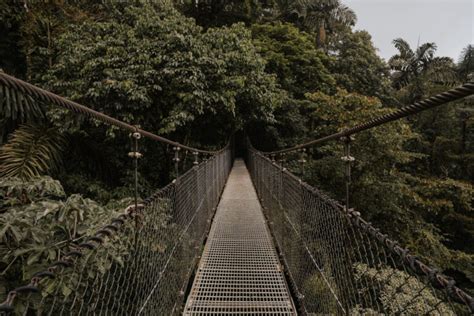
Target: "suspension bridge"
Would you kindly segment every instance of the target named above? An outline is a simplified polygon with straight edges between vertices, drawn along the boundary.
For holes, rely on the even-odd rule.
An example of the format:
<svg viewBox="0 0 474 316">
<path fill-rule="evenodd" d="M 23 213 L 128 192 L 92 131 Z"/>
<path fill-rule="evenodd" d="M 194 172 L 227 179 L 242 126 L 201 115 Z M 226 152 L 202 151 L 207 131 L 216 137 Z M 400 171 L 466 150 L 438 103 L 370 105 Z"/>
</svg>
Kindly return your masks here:
<svg viewBox="0 0 474 316">
<path fill-rule="evenodd" d="M 286 149 L 270 152 L 260 152 L 247 143 L 247 155 L 236 159 L 232 141 L 219 151 L 209 151 L 188 146 L 170 140 L 116 119 L 0 72 L 0 86 L 16 97 L 27 95 L 37 100 L 66 108 L 74 112 L 117 127 L 131 134 L 133 145 L 129 155 L 137 167 L 140 156 L 140 139 L 144 137 L 174 146 L 174 161 L 177 169 L 184 151 L 194 154 L 194 165 L 168 185 L 143 200 L 135 192 L 135 202 L 92 234 L 65 244 L 60 258 L 35 274 L 21 285 L 7 290 L 0 307 L 0 314 L 31 315 L 307 315 L 469 315 L 474 313 L 474 297 L 456 285 L 455 280 L 443 274 L 362 218 L 358 211 L 350 208 L 351 136 L 355 134 L 474 94 L 474 83 L 469 83 L 337 133 Z M 343 204 L 330 198 L 323 192 L 307 184 L 284 167 L 285 154 L 298 152 L 303 166 L 305 149 L 329 141 L 343 142 L 346 180 L 346 198 Z"/>
</svg>

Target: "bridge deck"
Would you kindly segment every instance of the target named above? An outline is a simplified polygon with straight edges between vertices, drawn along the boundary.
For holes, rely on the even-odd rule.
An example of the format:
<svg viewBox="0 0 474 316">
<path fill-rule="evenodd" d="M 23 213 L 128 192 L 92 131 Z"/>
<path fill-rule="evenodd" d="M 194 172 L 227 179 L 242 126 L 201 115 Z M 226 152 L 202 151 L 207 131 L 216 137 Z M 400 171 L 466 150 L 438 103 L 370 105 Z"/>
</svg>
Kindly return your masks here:
<svg viewBox="0 0 474 316">
<path fill-rule="evenodd" d="M 277 315 L 296 315 L 283 273 L 281 272 L 279 260 L 248 172 L 242 160 L 236 160 L 230 175 L 219 204 L 189 297 L 185 308 L 184 315 L 262 315 L 266 314 Z"/>
</svg>

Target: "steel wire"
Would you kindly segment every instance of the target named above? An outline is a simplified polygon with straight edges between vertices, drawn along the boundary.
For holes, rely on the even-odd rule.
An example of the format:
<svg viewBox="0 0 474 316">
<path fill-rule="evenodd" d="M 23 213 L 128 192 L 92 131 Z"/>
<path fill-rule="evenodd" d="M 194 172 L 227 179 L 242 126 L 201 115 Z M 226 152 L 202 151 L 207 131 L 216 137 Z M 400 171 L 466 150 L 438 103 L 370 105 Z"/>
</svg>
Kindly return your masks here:
<svg viewBox="0 0 474 316">
<path fill-rule="evenodd" d="M 425 264 L 362 218 L 359 213 L 350 209 L 346 211 L 342 205 L 331 199 L 327 195 L 299 179 L 281 166 L 253 148 L 249 148 L 247 163 L 255 187 L 289 277 L 292 288 L 302 314 L 378 315 L 382 314 L 399 315 L 468 315 L 474 312 L 474 299 L 466 292 L 455 286 L 454 281 Z"/>
<path fill-rule="evenodd" d="M 336 140 L 356 134 L 362 131 L 366 130 L 412 115 L 419 113 L 423 111 L 437 107 L 441 105 L 461 99 L 474 94 L 474 82 L 469 82 L 460 86 L 407 106 L 401 108 L 390 113 L 376 117 L 350 128 L 346 128 L 339 132 L 335 133 L 284 149 L 268 152 L 261 152 L 265 154 L 273 156 L 293 152 L 329 141 Z"/>
<path fill-rule="evenodd" d="M 0 85 L 4 86 L 44 102 L 51 103 L 69 110 L 75 113 L 83 115 L 100 121 L 127 131 L 132 133 L 137 132 L 143 136 L 156 141 L 168 144 L 172 146 L 194 152 L 205 154 L 215 154 L 225 149 L 224 148 L 218 151 L 212 151 L 204 150 L 184 145 L 161 136 L 155 134 L 132 125 L 90 108 L 38 87 L 0 71 Z"/>
<path fill-rule="evenodd" d="M 70 245 L 64 252 L 77 251 L 79 256 L 65 255 L 61 260 L 65 263 L 60 269 L 52 268 L 45 270 L 51 274 L 31 281 L 29 290 L 11 289 L 9 297 L 13 294 L 14 300 L 7 299 L 0 306 L 0 313 L 56 315 L 162 315 L 180 314 L 185 297 L 185 291 L 191 275 L 199 256 L 220 196 L 232 164 L 232 152 L 229 145 L 225 150 L 193 167 L 170 184 L 143 201 L 138 210 L 131 206 L 126 213 L 119 216 L 93 236 L 90 236 L 82 246 Z"/>
</svg>

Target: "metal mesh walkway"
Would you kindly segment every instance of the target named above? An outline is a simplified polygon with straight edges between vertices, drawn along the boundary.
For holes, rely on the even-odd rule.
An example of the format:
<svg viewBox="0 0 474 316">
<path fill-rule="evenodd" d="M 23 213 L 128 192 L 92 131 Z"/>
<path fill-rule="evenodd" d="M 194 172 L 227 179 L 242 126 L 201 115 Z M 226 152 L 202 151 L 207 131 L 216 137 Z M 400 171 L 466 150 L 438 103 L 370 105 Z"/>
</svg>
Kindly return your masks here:
<svg viewBox="0 0 474 316">
<path fill-rule="evenodd" d="M 277 315 L 296 315 L 295 311 L 279 261 L 258 200 L 248 172 L 242 160 L 236 160 L 217 210 L 192 288 L 185 308 L 184 315 L 262 315 L 266 314 Z"/>
</svg>

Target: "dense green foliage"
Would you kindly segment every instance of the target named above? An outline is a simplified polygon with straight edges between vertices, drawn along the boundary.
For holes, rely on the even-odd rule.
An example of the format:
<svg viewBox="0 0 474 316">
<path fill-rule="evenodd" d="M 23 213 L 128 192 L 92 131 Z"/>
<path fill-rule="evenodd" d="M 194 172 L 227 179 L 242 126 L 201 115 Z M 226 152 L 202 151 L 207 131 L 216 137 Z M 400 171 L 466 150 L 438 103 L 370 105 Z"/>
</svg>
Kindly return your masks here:
<svg viewBox="0 0 474 316">
<path fill-rule="evenodd" d="M 390 85 L 389 74 L 387 67 L 384 61 L 377 55 L 375 47 L 372 43 L 370 34 L 365 31 L 357 31 L 350 33 L 344 33 L 334 47 L 336 53 L 333 71 L 338 84 L 346 89 L 350 92 L 356 92 L 364 95 L 377 97 L 385 102 L 391 102 L 389 86 Z"/>
<path fill-rule="evenodd" d="M 252 26 L 252 32 L 255 46 L 257 47 L 260 54 L 265 59 L 266 63 L 265 70 L 278 76 L 278 81 L 282 88 L 289 92 L 294 97 L 300 99 L 309 91 L 323 91 L 328 92 L 334 87 L 335 83 L 327 68 L 330 58 L 318 49 L 308 34 L 300 31 L 294 25 L 287 23 L 277 23 L 273 24 L 256 24 Z"/>
<path fill-rule="evenodd" d="M 82 240 L 94 232 L 125 207 L 130 200 L 117 201 L 111 202 L 106 206 L 102 206 L 97 203 L 78 194 L 74 194 L 67 197 L 59 181 L 46 177 L 37 177 L 27 181 L 17 178 L 1 178 L 0 183 L 0 196 L 1 200 L 0 209 L 0 241 L 2 245 L 0 263 L 2 271 L 0 278 L 0 295 L 4 296 L 12 288 L 23 285 L 25 281 L 30 279 L 36 272 L 44 270 L 49 264 L 60 259 L 64 247 L 73 242 Z M 107 256 L 96 256 L 88 262 L 90 271 L 106 271 L 113 262 L 123 263 L 124 249 L 123 244 L 129 241 L 116 239 L 106 245 Z M 72 284 L 53 279 L 44 284 L 46 293 L 53 293 L 59 285 L 61 295 L 68 296 L 72 290 Z M 20 314 L 24 305 L 19 305 L 17 310 Z"/>
<path fill-rule="evenodd" d="M 283 1 L 189 1 L 130 4 L 109 2 L 101 4 L 51 2 L 46 5 L 0 4 L 0 69 L 127 122 L 187 144 L 209 148 L 221 148 L 232 132 L 240 131 L 248 135 L 257 149 L 271 150 L 332 133 L 473 79 L 474 47 L 468 44 L 457 62 L 446 57 L 436 56 L 436 43 L 426 43 L 413 50 L 403 38 L 393 40 L 398 53 L 386 62 L 379 57 L 368 32 L 351 30 L 356 18 L 354 13 L 337 0 Z M 463 287 L 474 288 L 474 218 L 472 205 L 474 169 L 474 132 L 473 102 L 471 98 L 357 135 L 353 145 L 354 166 L 351 203 L 363 216 L 457 280 Z M 66 242 L 72 238 L 66 222 L 55 224 L 57 215 L 40 216 L 49 208 L 75 216 L 65 205 L 79 203 L 86 213 L 84 223 L 99 223 L 109 211 L 94 202 L 73 194 L 81 194 L 104 204 L 130 195 L 132 182 L 128 135 L 116 129 L 72 114 L 0 87 L 0 169 L 3 192 L 13 192 L 20 182 L 6 178 L 12 176 L 30 180 L 45 174 L 59 180 L 66 192 L 54 181 L 60 193 L 31 198 L 3 193 L 6 199 L 0 207 L 2 250 L 1 271 L 17 271 L 24 278 L 20 263 L 29 266 L 56 256 L 56 251 L 17 252 L 33 247 L 33 234 L 23 238 L 16 227 L 23 225 L 32 230 L 35 216 L 41 217 L 42 232 L 37 239 L 44 248 L 47 230 L 63 229 L 51 242 Z M 334 142 L 315 147 L 306 153 L 305 180 L 322 188 L 341 201 L 344 197 L 344 169 L 341 161 L 342 145 Z M 173 178 L 172 148 L 142 139 L 139 189 L 143 197 L 152 189 L 167 183 Z M 297 154 L 286 158 L 286 164 L 296 173 L 300 173 Z M 184 166 L 190 165 L 191 156 L 183 156 Z M 25 214 L 25 222 L 19 223 L 18 213 Z"/>
<path fill-rule="evenodd" d="M 115 11 L 110 21 L 91 22 L 72 27 L 66 35 L 61 37 L 58 44 L 59 54 L 48 79 L 48 85 L 54 90 L 86 104 L 92 104 L 97 109 L 106 113 L 112 113 L 120 119 L 132 123 L 139 123 L 143 128 L 163 134 L 171 133 L 196 121 L 200 124 L 207 123 L 209 128 L 221 132 L 217 135 L 210 133 L 202 135 L 202 140 L 214 136 L 226 137 L 230 132 L 256 120 L 265 122 L 271 119 L 272 108 L 278 105 L 279 95 L 272 77 L 263 72 L 264 64 L 251 43 L 249 31 L 239 24 L 223 28 L 209 29 L 205 32 L 191 20 L 184 18 L 173 10 L 158 12 L 150 8 L 132 8 Z M 182 138 L 193 136 L 195 141 L 201 140 L 191 128 Z"/>
<path fill-rule="evenodd" d="M 8 142 L 0 148 L 0 158 L 5 162 L 0 165 L 0 175 L 3 177 L 18 177 L 26 180 L 31 178 L 49 173 L 57 169 L 61 159 L 61 152 L 64 141 L 63 137 L 54 128 L 46 128 L 39 126 L 27 125 L 23 125 L 12 133 Z"/>
<path fill-rule="evenodd" d="M 397 314 L 403 312 L 409 315 L 419 315 L 431 312 L 433 307 L 437 304 L 437 311 L 442 315 L 457 315 L 447 303 L 438 303 L 438 299 L 434 293 L 421 282 L 415 278 L 410 278 L 408 274 L 404 271 L 399 270 L 395 270 L 389 267 L 382 267 L 378 269 L 370 268 L 364 264 L 360 264 L 355 267 L 356 273 L 356 279 L 362 286 L 366 286 L 367 282 L 380 282 L 381 285 L 377 294 L 380 301 L 389 314 Z M 374 310 L 365 309 L 364 310 L 352 311 L 350 315 L 372 315 L 377 314 Z M 408 304 L 408 300 L 413 297 L 417 298 L 413 301 Z M 401 286 L 408 280 L 408 285 Z M 423 296 L 416 295 L 423 292 Z M 405 306 L 403 309 L 399 306 Z"/>
</svg>

